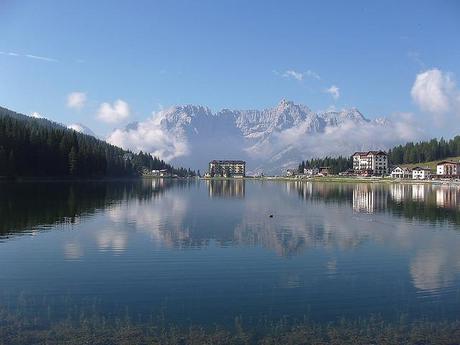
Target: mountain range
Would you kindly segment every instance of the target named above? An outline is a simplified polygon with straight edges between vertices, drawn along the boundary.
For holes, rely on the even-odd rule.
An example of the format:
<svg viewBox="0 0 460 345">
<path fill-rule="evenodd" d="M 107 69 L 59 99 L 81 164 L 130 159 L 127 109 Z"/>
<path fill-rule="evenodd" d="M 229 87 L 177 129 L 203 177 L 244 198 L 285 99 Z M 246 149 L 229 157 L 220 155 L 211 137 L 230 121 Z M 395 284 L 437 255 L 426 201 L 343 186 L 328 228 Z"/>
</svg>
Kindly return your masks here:
<svg viewBox="0 0 460 345">
<path fill-rule="evenodd" d="M 315 112 L 306 106 L 283 99 L 275 107 L 262 110 L 237 110 L 223 109 L 215 113 L 207 106 L 195 105 L 174 106 L 156 113 L 145 121 L 132 123 L 122 129 L 117 129 L 107 138 L 108 142 L 130 150 L 149 152 L 175 164 L 179 164 L 198 169 L 206 169 L 208 162 L 213 159 L 242 159 L 247 161 L 247 170 L 251 173 L 280 173 L 285 169 L 296 166 L 301 160 L 315 157 L 344 155 L 348 155 L 357 150 L 385 149 L 397 143 L 410 140 L 414 134 L 411 124 L 399 119 L 395 122 L 386 118 L 368 119 L 356 108 Z"/>
</svg>

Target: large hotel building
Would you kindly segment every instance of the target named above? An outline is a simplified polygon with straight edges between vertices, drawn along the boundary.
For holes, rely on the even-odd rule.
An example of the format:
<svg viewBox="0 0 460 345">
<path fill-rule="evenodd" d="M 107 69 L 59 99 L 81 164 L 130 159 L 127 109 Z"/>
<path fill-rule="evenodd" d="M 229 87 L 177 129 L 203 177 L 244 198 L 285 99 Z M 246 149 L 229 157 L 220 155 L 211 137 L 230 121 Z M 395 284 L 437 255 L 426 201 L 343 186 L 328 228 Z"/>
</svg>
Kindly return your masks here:
<svg viewBox="0 0 460 345">
<path fill-rule="evenodd" d="M 388 173 L 388 158 L 386 153 L 382 151 L 369 151 L 367 152 L 357 152 L 353 154 L 353 169 L 356 174 L 361 175 L 384 175 Z"/>
<path fill-rule="evenodd" d="M 239 160 L 214 160 L 209 163 L 209 173 L 211 177 L 232 177 L 241 178 L 245 176 L 245 161 Z"/>
</svg>

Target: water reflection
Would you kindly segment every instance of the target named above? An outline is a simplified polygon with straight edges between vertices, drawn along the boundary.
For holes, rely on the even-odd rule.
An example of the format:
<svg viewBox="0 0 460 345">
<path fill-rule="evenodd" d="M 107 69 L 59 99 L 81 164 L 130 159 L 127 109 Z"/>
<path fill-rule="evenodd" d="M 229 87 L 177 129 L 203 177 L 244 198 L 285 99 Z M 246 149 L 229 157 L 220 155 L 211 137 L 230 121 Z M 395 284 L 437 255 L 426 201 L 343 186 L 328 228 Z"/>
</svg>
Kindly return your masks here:
<svg viewBox="0 0 460 345">
<path fill-rule="evenodd" d="M 212 198 L 216 197 L 239 198 L 244 198 L 245 194 L 245 185 L 246 181 L 242 179 L 241 180 L 237 179 L 233 180 L 227 179 L 222 180 L 205 180 L 208 187 L 209 196 Z"/>
<path fill-rule="evenodd" d="M 357 184 L 353 190 L 353 210 L 356 212 L 374 213 L 374 211 L 385 209 L 387 205 L 388 191 L 383 189 L 375 189 L 372 185 L 362 184 Z"/>
<path fill-rule="evenodd" d="M 406 268 L 414 287 L 424 293 L 436 293 L 440 290 L 456 286 L 460 269 L 459 239 L 460 219 L 459 205 L 460 187 L 425 184 L 352 184 L 316 183 L 302 181 L 265 183 L 244 180 L 180 181 L 148 179 L 140 181 L 39 184 L 0 184 L 0 232 L 4 240 L 17 234 L 34 234 L 55 229 L 59 225 L 69 225 L 77 230 L 76 234 L 62 242 L 60 249 L 66 261 L 84 261 L 94 245 L 101 255 L 120 256 L 135 253 L 139 245 L 139 237 L 153 248 L 179 249 L 219 247 L 259 247 L 286 258 L 301 256 L 314 250 L 324 250 L 324 261 L 321 266 L 328 278 L 335 278 L 340 274 L 341 260 L 339 253 L 358 253 L 360 248 L 376 247 L 381 253 L 407 257 Z M 296 288 L 302 285 L 298 273 L 289 273 L 282 286 Z"/>
</svg>

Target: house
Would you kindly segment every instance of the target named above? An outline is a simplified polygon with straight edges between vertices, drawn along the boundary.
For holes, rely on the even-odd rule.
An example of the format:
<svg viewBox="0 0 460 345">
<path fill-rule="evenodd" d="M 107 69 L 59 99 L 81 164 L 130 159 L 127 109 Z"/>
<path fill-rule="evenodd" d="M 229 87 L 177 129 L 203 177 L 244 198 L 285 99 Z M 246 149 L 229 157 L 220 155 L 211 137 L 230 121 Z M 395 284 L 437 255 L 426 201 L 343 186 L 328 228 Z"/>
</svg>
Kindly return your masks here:
<svg viewBox="0 0 460 345">
<path fill-rule="evenodd" d="M 159 171 L 159 176 L 162 177 L 170 177 L 171 175 L 170 171 L 169 173 L 167 169 L 162 169 L 160 170 Z"/>
<path fill-rule="evenodd" d="M 304 168 L 304 175 L 309 176 L 313 176 L 318 174 L 319 173 L 319 169 L 315 167 L 313 168 Z"/>
<path fill-rule="evenodd" d="M 331 174 L 331 168 L 329 167 L 319 167 L 319 172 L 318 174 L 325 176 L 327 176 Z"/>
<path fill-rule="evenodd" d="M 404 167 L 401 167 L 397 166 L 392 170 L 391 175 L 392 178 L 402 179 L 407 178 L 412 178 L 412 170 L 408 168 Z"/>
<path fill-rule="evenodd" d="M 427 179 L 431 177 L 431 170 L 428 168 L 420 167 L 416 167 L 412 169 L 412 179 L 421 180 Z"/>
<path fill-rule="evenodd" d="M 437 167 L 436 174 L 439 177 L 448 177 L 446 178 L 459 177 L 460 175 L 460 164 L 459 162 L 447 161 L 444 161 L 437 163 Z"/>
<path fill-rule="evenodd" d="M 229 177 L 240 178 L 245 177 L 245 168 L 246 162 L 241 160 L 214 160 L 209 163 L 209 173 L 212 178 L 217 176 L 224 177 Z"/>
<path fill-rule="evenodd" d="M 298 171 L 294 169 L 287 169 L 286 174 L 287 177 L 293 177 L 297 175 Z"/>
<path fill-rule="evenodd" d="M 353 169 L 356 174 L 361 175 L 379 175 L 379 176 L 387 174 L 388 170 L 388 157 L 386 152 L 382 151 L 370 151 L 366 152 L 356 152 L 352 155 L 353 165 Z"/>
<path fill-rule="evenodd" d="M 339 176 L 354 176 L 355 174 L 354 170 L 352 169 L 348 169 L 344 171 L 339 173 Z"/>
</svg>

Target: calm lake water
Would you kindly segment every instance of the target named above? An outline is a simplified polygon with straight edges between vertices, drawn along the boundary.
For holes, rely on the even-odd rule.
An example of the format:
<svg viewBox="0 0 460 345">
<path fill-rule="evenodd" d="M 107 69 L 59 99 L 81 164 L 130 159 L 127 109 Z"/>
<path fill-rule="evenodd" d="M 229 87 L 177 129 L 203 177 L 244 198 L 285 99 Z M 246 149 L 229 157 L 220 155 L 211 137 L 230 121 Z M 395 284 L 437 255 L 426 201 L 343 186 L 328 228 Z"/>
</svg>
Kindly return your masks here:
<svg viewBox="0 0 460 345">
<path fill-rule="evenodd" d="M 320 322 L 333 321 L 340 317 L 355 318 L 377 314 L 394 321 L 403 314 L 410 318 L 457 319 L 460 309 L 460 188 L 417 184 L 347 184 L 296 182 L 227 181 L 176 181 L 155 179 L 123 182 L 37 183 L 0 183 L 0 305 L 11 310 L 21 309 L 31 314 L 42 313 L 56 320 L 81 311 L 115 317 L 128 315 L 134 319 L 146 319 L 159 316 L 168 322 L 209 325 L 231 323 L 238 315 L 247 321 L 305 317 Z"/>
</svg>

